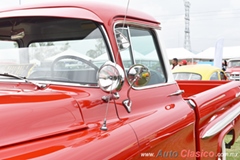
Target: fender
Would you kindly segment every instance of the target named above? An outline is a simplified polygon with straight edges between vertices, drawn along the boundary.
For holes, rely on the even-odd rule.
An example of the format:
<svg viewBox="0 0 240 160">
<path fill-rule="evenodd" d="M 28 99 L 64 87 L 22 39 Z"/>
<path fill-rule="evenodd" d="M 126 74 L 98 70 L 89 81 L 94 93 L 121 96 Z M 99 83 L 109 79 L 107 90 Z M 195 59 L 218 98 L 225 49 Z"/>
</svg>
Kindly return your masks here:
<svg viewBox="0 0 240 160">
<path fill-rule="evenodd" d="M 239 102 L 230 109 L 221 115 L 217 116 L 216 117 L 215 119 L 210 122 L 204 130 L 200 133 L 200 137 L 203 139 L 210 137 L 220 132 L 229 125 L 235 126 L 234 125 L 234 121 L 240 114 L 240 102 Z"/>
<path fill-rule="evenodd" d="M 204 148 L 205 153 L 221 153 L 222 147 L 222 143 L 225 135 L 229 133 L 232 129 L 234 132 L 233 138 L 234 140 L 235 135 L 239 135 L 240 117 L 240 108 L 239 95 L 240 91 L 239 84 L 236 82 L 231 81 L 231 82 L 224 84 L 214 88 L 194 95 L 188 98 L 190 104 L 194 109 L 197 118 L 196 121 L 195 131 L 196 141 L 196 147 L 197 151 L 201 151 Z M 233 146 L 233 139 L 229 144 Z M 202 157 L 204 160 L 210 157 Z M 210 143 L 215 145 L 209 145 Z"/>
<path fill-rule="evenodd" d="M 218 141 L 218 146 L 217 153 L 222 153 L 222 143 L 224 139 L 224 138 L 233 128 L 233 126 L 234 125 L 230 124 L 222 130 L 219 136 Z M 228 143 L 231 145 L 233 145 L 233 141 L 232 140 Z"/>
<path fill-rule="evenodd" d="M 34 88 L 30 88 L 31 84 L 28 85 L 29 90 L 16 89 L 12 88 L 5 89 L 1 88 L 0 95 L 0 109 L 1 113 L 0 120 L 0 125 L 2 129 L 0 133 L 0 147 L 21 143 L 27 141 L 41 138 L 64 133 L 76 130 L 87 128 L 80 113 L 78 104 L 74 98 L 67 94 L 54 90 L 47 88 L 43 90 L 35 90 Z M 17 84 L 20 86 L 22 84 Z M 81 95 L 84 97 L 84 94 Z"/>
</svg>

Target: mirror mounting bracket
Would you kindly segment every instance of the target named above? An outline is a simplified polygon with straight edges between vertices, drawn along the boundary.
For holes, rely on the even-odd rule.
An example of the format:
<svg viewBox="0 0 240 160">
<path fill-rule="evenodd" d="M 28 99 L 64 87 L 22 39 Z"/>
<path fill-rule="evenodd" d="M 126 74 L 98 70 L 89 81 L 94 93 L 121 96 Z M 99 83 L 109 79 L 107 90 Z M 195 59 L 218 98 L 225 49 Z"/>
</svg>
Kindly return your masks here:
<svg viewBox="0 0 240 160">
<path fill-rule="evenodd" d="M 124 106 L 128 113 L 131 113 L 132 101 L 129 99 L 127 99 L 122 102 Z"/>
<path fill-rule="evenodd" d="M 102 97 L 102 100 L 107 103 L 108 102 L 112 100 L 120 99 L 118 98 L 120 97 L 118 93 L 117 92 L 109 95 L 107 95 Z"/>
</svg>

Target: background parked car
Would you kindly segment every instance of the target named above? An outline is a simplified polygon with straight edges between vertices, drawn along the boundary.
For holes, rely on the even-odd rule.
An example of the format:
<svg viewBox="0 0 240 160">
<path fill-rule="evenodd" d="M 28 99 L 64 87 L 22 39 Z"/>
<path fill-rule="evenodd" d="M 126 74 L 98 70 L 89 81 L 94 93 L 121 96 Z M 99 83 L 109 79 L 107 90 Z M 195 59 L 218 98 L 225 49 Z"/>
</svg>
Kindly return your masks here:
<svg viewBox="0 0 240 160">
<path fill-rule="evenodd" d="M 236 58 L 228 60 L 227 66 L 226 73 L 230 80 L 232 80 L 239 81 L 240 79 L 240 58 Z"/>
<path fill-rule="evenodd" d="M 175 80 L 226 80 L 228 79 L 224 71 L 219 68 L 213 66 L 207 65 L 188 65 L 186 66 L 181 66 L 176 68 L 172 70 L 172 72 L 174 76 Z"/>
</svg>

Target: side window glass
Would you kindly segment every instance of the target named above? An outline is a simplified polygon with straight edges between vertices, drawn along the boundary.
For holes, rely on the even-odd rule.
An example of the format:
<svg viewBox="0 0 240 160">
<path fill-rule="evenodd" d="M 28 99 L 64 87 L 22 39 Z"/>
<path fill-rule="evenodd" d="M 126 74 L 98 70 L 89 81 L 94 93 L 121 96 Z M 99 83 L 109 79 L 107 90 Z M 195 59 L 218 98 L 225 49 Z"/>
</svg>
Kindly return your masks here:
<svg viewBox="0 0 240 160">
<path fill-rule="evenodd" d="M 210 80 L 220 80 L 218 78 L 218 74 L 219 73 L 215 72 L 211 75 Z"/>
<path fill-rule="evenodd" d="M 154 36 L 153 32 L 149 29 L 132 27 L 125 27 L 122 31 L 129 41 L 130 42 L 130 46 L 126 49 L 120 51 L 121 56 L 126 72 L 128 68 L 134 64 L 141 64 L 149 68 L 151 73 L 151 77 L 149 83 L 146 85 L 152 85 L 166 82 L 166 79 L 164 74 L 164 70 L 161 59 L 160 60 L 158 54 L 158 50 L 155 44 Z"/>
</svg>

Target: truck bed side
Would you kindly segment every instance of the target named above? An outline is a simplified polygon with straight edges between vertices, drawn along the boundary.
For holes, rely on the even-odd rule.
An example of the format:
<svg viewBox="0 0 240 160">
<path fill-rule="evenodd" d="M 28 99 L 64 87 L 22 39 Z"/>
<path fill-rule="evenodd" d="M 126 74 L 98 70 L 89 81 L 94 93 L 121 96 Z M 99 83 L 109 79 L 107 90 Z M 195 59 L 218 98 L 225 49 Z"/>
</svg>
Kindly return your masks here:
<svg viewBox="0 0 240 160">
<path fill-rule="evenodd" d="M 183 97 L 184 98 L 186 98 L 202 92 L 216 87 L 220 85 L 225 84 L 231 81 L 209 81 L 193 80 L 178 80 L 177 82 L 181 90 L 184 90 Z"/>
<path fill-rule="evenodd" d="M 195 130 L 196 128 L 197 146 L 197 151 L 200 151 L 202 147 L 209 152 L 213 151 L 220 154 L 220 150 L 216 150 L 217 146 L 209 146 L 210 142 L 214 142 L 220 146 L 226 134 L 232 133 L 231 146 L 240 134 L 240 128 L 239 130 L 240 122 L 240 110 L 239 108 L 240 104 L 239 100 L 240 92 L 240 87 L 239 82 L 233 81 L 178 81 L 180 89 L 185 91 L 183 96 L 185 100 L 189 100 L 194 103 L 191 103 L 196 115 L 196 123 Z"/>
</svg>

